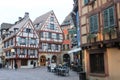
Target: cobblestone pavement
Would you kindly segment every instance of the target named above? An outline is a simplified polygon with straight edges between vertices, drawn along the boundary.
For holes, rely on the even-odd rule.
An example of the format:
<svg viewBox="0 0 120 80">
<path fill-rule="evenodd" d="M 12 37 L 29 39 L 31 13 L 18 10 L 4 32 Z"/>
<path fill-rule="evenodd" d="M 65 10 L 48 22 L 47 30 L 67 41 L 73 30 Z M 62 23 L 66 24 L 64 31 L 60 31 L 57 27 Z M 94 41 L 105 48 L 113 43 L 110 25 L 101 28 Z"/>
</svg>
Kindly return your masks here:
<svg viewBox="0 0 120 80">
<path fill-rule="evenodd" d="M 61 76 L 55 75 L 55 74 L 51 72 L 47 72 L 47 69 L 44 67 L 40 67 L 42 68 L 28 69 L 20 69 L 16 70 L 12 69 L 0 69 L 0 80 L 79 80 L 79 76 L 76 72 L 70 71 L 70 72 L 69 76 Z"/>
</svg>

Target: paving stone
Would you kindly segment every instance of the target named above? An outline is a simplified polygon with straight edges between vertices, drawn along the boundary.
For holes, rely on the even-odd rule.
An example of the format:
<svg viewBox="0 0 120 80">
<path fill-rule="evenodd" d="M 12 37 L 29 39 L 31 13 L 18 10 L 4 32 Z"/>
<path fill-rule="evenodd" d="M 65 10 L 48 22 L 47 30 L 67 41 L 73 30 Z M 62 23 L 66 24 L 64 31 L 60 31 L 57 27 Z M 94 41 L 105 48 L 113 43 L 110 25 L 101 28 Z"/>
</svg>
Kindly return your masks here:
<svg viewBox="0 0 120 80">
<path fill-rule="evenodd" d="M 12 69 L 0 69 L 0 80 L 79 80 L 79 75 L 77 73 L 70 70 L 70 72 L 69 76 L 60 76 L 53 74 L 55 73 L 49 72 L 48 72 L 46 67 L 40 67 L 42 68 L 28 69 L 20 69 L 16 70 Z"/>
</svg>

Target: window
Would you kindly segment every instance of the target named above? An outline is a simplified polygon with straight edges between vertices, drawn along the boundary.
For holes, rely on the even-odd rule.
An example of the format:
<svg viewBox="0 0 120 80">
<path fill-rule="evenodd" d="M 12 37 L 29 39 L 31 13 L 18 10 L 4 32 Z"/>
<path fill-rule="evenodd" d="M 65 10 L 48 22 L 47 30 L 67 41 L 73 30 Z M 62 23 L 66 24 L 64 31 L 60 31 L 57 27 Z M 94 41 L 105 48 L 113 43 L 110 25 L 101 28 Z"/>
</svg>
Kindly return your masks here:
<svg viewBox="0 0 120 80">
<path fill-rule="evenodd" d="M 9 41 L 7 41 L 7 48 L 9 45 Z"/>
<path fill-rule="evenodd" d="M 21 60 L 21 66 L 27 66 L 28 60 Z"/>
<path fill-rule="evenodd" d="M 104 24 L 104 28 L 106 28 L 111 27 L 115 25 L 114 12 L 114 7 L 111 7 L 107 8 L 107 9 L 103 11 L 103 16 Z"/>
<path fill-rule="evenodd" d="M 30 50 L 30 55 L 34 56 L 35 54 L 35 50 Z"/>
<path fill-rule="evenodd" d="M 50 17 L 50 22 L 54 22 L 54 17 Z"/>
<path fill-rule="evenodd" d="M 26 29 L 26 33 L 30 33 L 31 31 L 31 29 L 27 28 Z"/>
<path fill-rule="evenodd" d="M 55 50 L 59 50 L 58 45 L 55 45 Z"/>
<path fill-rule="evenodd" d="M 89 0 L 84 0 L 84 4 L 87 5 L 89 2 Z"/>
<path fill-rule="evenodd" d="M 26 43 L 26 39 L 24 38 L 19 38 L 19 42 L 21 45 L 25 45 Z"/>
<path fill-rule="evenodd" d="M 35 25 L 35 27 L 36 29 L 39 25 L 39 23 Z"/>
<path fill-rule="evenodd" d="M 54 30 L 54 24 L 50 24 L 50 29 L 53 30 Z"/>
<path fill-rule="evenodd" d="M 35 38 L 31 38 L 30 40 L 30 44 L 35 45 L 36 43 L 36 39 Z"/>
<path fill-rule="evenodd" d="M 45 37 L 43 36 L 43 32 L 40 33 L 41 38 Z"/>
<path fill-rule="evenodd" d="M 50 31 L 48 34 L 48 38 L 52 39 L 50 38 L 52 38 L 52 33 Z"/>
<path fill-rule="evenodd" d="M 90 54 L 90 72 L 93 73 L 105 73 L 104 62 L 104 53 L 98 53 L 96 54 Z"/>
<path fill-rule="evenodd" d="M 67 39 L 69 39 L 69 34 L 67 34 Z"/>
<path fill-rule="evenodd" d="M 48 49 L 51 49 L 51 44 L 48 44 Z"/>
<path fill-rule="evenodd" d="M 67 44 L 67 49 L 69 49 L 69 44 Z"/>
<path fill-rule="evenodd" d="M 60 39 L 59 34 L 56 34 L 56 39 L 59 40 Z"/>
<path fill-rule="evenodd" d="M 92 15 L 94 16 L 91 16 L 89 20 L 90 20 L 90 31 L 91 33 L 99 31 L 98 30 L 98 16 L 96 15 Z"/>
<path fill-rule="evenodd" d="M 65 45 L 63 45 L 62 50 L 65 50 Z"/>
<path fill-rule="evenodd" d="M 18 30 L 18 28 L 14 28 L 14 29 L 15 34 Z"/>
<path fill-rule="evenodd" d="M 11 45 L 13 45 L 13 39 L 11 39 Z"/>
<path fill-rule="evenodd" d="M 25 49 L 21 49 L 20 51 L 20 55 L 25 55 L 26 51 Z"/>
</svg>

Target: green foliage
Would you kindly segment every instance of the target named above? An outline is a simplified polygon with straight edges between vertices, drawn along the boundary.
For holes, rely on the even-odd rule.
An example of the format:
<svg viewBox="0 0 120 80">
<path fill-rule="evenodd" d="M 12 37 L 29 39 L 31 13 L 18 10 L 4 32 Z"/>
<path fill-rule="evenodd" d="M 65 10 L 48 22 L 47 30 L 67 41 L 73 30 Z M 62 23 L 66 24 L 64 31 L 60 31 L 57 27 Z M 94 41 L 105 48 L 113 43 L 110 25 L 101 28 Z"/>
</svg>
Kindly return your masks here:
<svg viewBox="0 0 120 80">
<path fill-rule="evenodd" d="M 106 28 L 103 30 L 103 34 L 105 34 L 114 33 L 115 31 L 115 29 L 113 28 Z"/>
<path fill-rule="evenodd" d="M 96 37 L 96 34 L 94 34 L 90 33 L 87 37 L 87 39 L 92 39 Z"/>
</svg>

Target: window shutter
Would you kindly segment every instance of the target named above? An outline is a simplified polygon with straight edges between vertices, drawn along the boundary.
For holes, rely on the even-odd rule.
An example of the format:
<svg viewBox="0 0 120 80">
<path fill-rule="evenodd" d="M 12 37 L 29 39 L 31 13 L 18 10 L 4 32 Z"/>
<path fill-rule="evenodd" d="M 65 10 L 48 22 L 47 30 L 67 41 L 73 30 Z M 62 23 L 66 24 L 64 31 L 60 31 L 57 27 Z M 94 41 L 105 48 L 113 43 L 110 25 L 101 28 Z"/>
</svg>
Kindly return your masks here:
<svg viewBox="0 0 120 80">
<path fill-rule="evenodd" d="M 98 16 L 96 14 L 94 17 L 94 31 L 98 31 Z"/>
<path fill-rule="evenodd" d="M 26 38 L 24 38 L 24 44 L 28 43 L 27 42 Z"/>
<path fill-rule="evenodd" d="M 109 25 L 108 14 L 108 10 L 104 10 L 103 14 L 104 22 L 104 28 L 107 28 Z"/>
<path fill-rule="evenodd" d="M 90 0 L 84 0 L 84 4 L 87 5 L 89 1 Z"/>
<path fill-rule="evenodd" d="M 91 16 L 90 19 L 90 32 L 93 32 L 93 28 L 94 22 L 93 23 L 94 19 L 93 21 L 93 16 Z"/>
<path fill-rule="evenodd" d="M 114 24 L 114 7 L 110 7 L 112 8 L 109 8 L 109 18 L 110 26 L 113 26 Z"/>
</svg>

